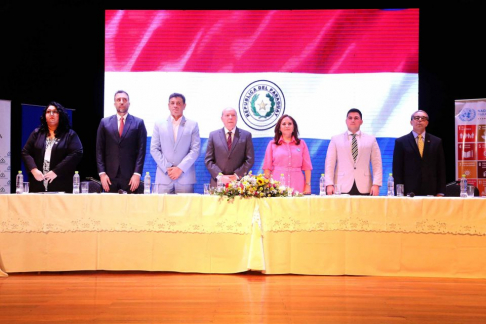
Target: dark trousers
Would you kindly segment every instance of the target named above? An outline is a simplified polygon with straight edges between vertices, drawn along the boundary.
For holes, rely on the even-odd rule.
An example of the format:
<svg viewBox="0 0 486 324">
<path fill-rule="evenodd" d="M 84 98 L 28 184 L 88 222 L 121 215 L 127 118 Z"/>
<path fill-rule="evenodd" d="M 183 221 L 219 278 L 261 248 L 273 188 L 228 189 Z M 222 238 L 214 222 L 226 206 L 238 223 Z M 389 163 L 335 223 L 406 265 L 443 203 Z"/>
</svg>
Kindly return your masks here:
<svg viewBox="0 0 486 324">
<path fill-rule="evenodd" d="M 136 191 L 134 192 L 131 191 L 129 186 L 130 178 L 127 179 L 122 177 L 119 170 L 115 178 L 110 178 L 111 183 L 109 192 L 114 193 L 118 193 L 120 189 L 121 190 L 122 190 L 128 193 L 128 194 L 137 193 Z"/>
<path fill-rule="evenodd" d="M 360 193 L 356 185 L 356 183 L 354 180 L 353 185 L 351 189 L 347 194 L 352 195 L 360 195 L 364 196 L 369 195 L 369 191 L 368 193 Z"/>
</svg>

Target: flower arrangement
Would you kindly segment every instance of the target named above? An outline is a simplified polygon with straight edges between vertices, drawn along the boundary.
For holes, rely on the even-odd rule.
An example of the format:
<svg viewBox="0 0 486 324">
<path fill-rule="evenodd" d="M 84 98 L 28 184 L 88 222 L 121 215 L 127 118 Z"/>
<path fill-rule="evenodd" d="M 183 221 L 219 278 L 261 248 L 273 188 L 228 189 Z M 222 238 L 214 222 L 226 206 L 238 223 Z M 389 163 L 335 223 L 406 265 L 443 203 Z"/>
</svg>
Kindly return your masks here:
<svg viewBox="0 0 486 324">
<path fill-rule="evenodd" d="M 227 197 L 228 202 L 238 196 L 244 198 L 255 198 L 278 197 L 293 197 L 302 196 L 302 194 L 295 191 L 291 188 L 283 185 L 279 182 L 273 179 L 267 179 L 263 174 L 253 175 L 251 171 L 246 175 L 238 180 L 225 184 L 223 188 L 214 188 L 212 193 L 221 197 Z"/>
</svg>

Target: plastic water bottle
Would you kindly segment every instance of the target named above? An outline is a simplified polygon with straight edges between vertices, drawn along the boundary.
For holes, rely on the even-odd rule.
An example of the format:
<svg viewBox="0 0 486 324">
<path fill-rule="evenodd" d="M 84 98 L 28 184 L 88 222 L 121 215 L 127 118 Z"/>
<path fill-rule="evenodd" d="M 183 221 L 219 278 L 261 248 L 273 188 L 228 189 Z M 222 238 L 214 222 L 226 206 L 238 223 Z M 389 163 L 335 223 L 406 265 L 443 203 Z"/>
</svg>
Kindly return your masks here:
<svg viewBox="0 0 486 324">
<path fill-rule="evenodd" d="M 23 192 L 23 176 L 22 171 L 18 171 L 18 173 L 16 177 L 16 194 L 22 194 Z"/>
<path fill-rule="evenodd" d="M 146 174 L 144 178 L 144 194 L 150 194 L 151 180 L 150 173 L 148 172 L 146 172 Z"/>
<path fill-rule="evenodd" d="M 322 173 L 320 179 L 320 196 L 325 196 L 326 194 L 326 190 L 325 175 L 326 174 Z"/>
<path fill-rule="evenodd" d="M 468 187 L 466 176 L 467 175 L 463 174 L 461 179 L 460 182 L 460 197 L 467 198 L 467 185 Z"/>
<path fill-rule="evenodd" d="M 223 175 L 221 172 L 220 172 L 216 178 L 217 182 L 217 191 L 219 192 L 223 190 L 224 186 L 222 179 Z"/>
<path fill-rule="evenodd" d="M 79 194 L 80 192 L 80 177 L 78 171 L 75 171 L 75 173 L 73 177 L 73 194 Z"/>
<path fill-rule="evenodd" d="M 387 183 L 387 196 L 394 196 L 394 179 L 391 172 L 389 175 Z"/>
</svg>

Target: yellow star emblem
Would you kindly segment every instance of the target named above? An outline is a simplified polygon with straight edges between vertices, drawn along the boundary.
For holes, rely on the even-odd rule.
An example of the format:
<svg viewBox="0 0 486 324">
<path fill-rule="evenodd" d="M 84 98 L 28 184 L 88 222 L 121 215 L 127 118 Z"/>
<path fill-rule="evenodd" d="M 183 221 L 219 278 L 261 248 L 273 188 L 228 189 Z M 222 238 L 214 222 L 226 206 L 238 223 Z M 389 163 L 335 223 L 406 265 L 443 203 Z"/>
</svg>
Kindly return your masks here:
<svg viewBox="0 0 486 324">
<path fill-rule="evenodd" d="M 262 100 L 260 104 L 259 103 L 260 108 L 258 109 L 262 110 L 265 110 L 265 108 L 267 104 Z"/>
</svg>

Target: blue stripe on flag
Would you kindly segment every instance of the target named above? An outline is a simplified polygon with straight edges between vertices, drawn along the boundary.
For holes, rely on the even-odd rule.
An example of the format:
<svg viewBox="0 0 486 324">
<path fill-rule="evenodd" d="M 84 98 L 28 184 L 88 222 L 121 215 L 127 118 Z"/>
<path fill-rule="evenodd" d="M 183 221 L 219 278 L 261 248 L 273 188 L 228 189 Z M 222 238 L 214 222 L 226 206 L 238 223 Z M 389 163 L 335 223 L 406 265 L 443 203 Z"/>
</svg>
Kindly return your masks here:
<svg viewBox="0 0 486 324">
<path fill-rule="evenodd" d="M 312 194 L 319 194 L 319 182 L 320 174 L 324 172 L 325 157 L 330 140 L 316 139 L 305 139 L 310 152 L 313 168 L 311 184 Z M 377 138 L 378 144 L 381 150 L 383 167 L 383 183 L 380 191 L 380 195 L 386 195 L 386 183 L 388 176 L 392 171 L 392 163 L 395 138 Z M 195 188 L 196 193 L 203 193 L 203 183 L 210 183 L 210 175 L 205 166 L 204 161 L 208 138 L 201 138 L 201 153 L 195 164 L 196 169 L 197 181 Z M 266 148 L 271 138 L 253 138 L 253 142 L 255 151 L 255 162 L 252 170 L 254 174 L 262 173 L 263 160 Z M 150 147 L 151 137 L 147 137 L 147 151 L 145 161 L 143 174 L 150 172 L 151 177 L 155 182 L 156 164 L 150 153 Z"/>
</svg>

